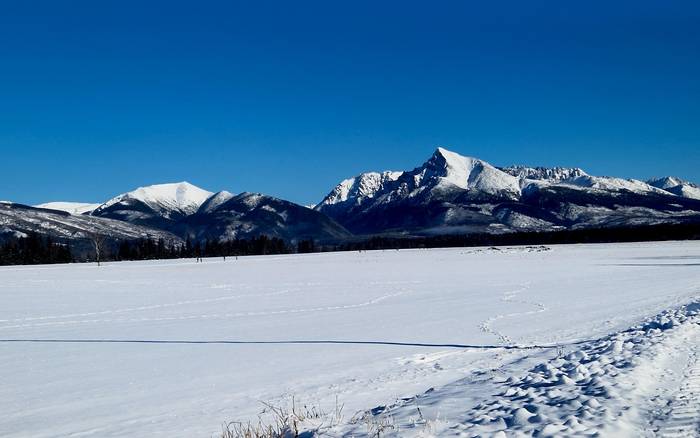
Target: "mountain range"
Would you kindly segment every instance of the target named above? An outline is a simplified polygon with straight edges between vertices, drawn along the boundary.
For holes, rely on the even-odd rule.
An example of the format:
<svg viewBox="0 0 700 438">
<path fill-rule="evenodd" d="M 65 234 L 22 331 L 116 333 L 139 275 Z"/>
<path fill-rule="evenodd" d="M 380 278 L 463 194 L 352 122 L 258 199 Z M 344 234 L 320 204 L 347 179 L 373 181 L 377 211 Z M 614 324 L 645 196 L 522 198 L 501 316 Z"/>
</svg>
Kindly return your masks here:
<svg viewBox="0 0 700 438">
<path fill-rule="evenodd" d="M 331 217 L 355 234 L 433 234 L 529 231 L 688 222 L 700 220 L 700 196 L 697 185 L 671 177 L 647 181 L 592 176 L 578 168 L 506 167 L 498 168 L 482 160 L 463 156 L 439 147 L 426 162 L 413 170 L 401 172 L 365 173 L 343 181 L 330 192 L 314 209 Z"/>
<path fill-rule="evenodd" d="M 208 239 L 227 240 L 265 235 L 293 242 L 311 239 L 321 242 L 337 242 L 369 235 L 425 235 L 467 233 L 498 233 L 673 223 L 700 222 L 700 186 L 674 177 L 665 177 L 645 181 L 590 175 L 580 168 L 508 167 L 496 167 L 480 159 L 463 156 L 439 147 L 427 161 L 412 170 L 400 171 L 367 172 L 342 181 L 317 204 L 311 208 L 259 193 L 210 192 L 186 182 L 152 185 L 121 194 L 100 204 L 65 202 L 53 202 L 32 206 L 8 202 L 0 202 L 0 240 L 37 232 L 62 240 L 84 240 L 89 232 L 98 232 L 115 241 L 146 238 L 161 239 L 171 244 Z"/>
</svg>

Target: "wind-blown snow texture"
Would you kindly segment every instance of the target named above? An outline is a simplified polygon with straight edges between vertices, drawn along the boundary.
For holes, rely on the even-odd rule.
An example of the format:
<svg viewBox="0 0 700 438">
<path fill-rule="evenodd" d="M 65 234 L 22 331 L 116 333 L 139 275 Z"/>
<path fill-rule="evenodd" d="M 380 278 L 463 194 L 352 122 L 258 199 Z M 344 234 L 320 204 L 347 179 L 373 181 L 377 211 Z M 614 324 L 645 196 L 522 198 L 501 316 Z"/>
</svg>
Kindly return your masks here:
<svg viewBox="0 0 700 438">
<path fill-rule="evenodd" d="M 0 355 L 4 372 L 0 374 L 0 431 L 6 437 L 101 436 L 215 436 L 224 421 L 255 421 L 264 403 L 283 404 L 290 398 L 332 412 L 336 400 L 345 406 L 342 422 L 322 431 L 333 437 L 383 428 L 383 434 L 401 436 L 540 433 L 557 436 L 599 432 L 600 436 L 650 436 L 679 430 L 689 437 L 698 431 L 698 318 L 696 301 L 700 292 L 700 242 L 661 243 L 335 253 L 194 261 L 125 262 L 95 266 L 83 264 L 0 268 Z"/>
</svg>

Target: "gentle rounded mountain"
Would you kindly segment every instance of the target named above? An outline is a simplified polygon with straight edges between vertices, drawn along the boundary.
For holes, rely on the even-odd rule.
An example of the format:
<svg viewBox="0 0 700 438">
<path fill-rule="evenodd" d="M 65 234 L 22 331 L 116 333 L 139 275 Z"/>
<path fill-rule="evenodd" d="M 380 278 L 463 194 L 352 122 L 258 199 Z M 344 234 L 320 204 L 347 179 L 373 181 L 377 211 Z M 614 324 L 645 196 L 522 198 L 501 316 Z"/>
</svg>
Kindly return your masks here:
<svg viewBox="0 0 700 438">
<path fill-rule="evenodd" d="M 110 215 L 127 216 L 134 210 L 144 211 L 144 207 L 156 214 L 167 219 L 174 219 L 195 213 L 199 208 L 213 193 L 202 189 L 187 182 L 160 184 L 137 188 L 137 189 L 120 195 L 106 202 L 93 211 L 93 215 L 100 216 Z"/>
</svg>

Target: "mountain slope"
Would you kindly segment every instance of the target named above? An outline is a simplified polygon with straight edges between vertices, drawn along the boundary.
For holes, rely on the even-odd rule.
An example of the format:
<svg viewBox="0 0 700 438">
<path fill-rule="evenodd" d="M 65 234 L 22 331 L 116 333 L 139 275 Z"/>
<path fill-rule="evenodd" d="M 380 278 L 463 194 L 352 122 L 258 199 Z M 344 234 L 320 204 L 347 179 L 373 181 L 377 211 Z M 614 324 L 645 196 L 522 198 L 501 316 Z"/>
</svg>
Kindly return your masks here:
<svg viewBox="0 0 700 438">
<path fill-rule="evenodd" d="M 277 237 L 291 242 L 306 239 L 313 239 L 317 241 L 335 241 L 345 239 L 351 236 L 343 227 L 325 215 L 303 206 L 269 196 L 255 193 L 242 193 L 231 197 L 219 203 L 204 204 L 200 211 L 182 220 L 175 229 L 180 236 L 188 236 L 196 240 L 206 239 L 225 240 L 256 237 L 263 234 L 272 237 Z"/>
<path fill-rule="evenodd" d="M 89 239 L 91 233 L 107 236 L 107 244 L 116 245 L 119 240 L 134 240 L 145 239 L 162 240 L 169 245 L 181 244 L 183 240 L 171 233 L 161 230 L 132 224 L 122 221 L 84 215 L 76 215 L 57 210 L 37 208 L 19 204 L 9 203 L 0 203 L 0 241 L 10 238 L 24 237 L 32 232 L 51 237 L 58 242 L 69 242 L 76 252 L 90 249 L 92 244 Z"/>
<path fill-rule="evenodd" d="M 196 213 L 209 213 L 213 211 L 217 208 L 222 204 L 234 197 L 234 195 L 227 191 L 219 191 L 211 196 L 204 202 L 202 203 Z"/>
</svg>

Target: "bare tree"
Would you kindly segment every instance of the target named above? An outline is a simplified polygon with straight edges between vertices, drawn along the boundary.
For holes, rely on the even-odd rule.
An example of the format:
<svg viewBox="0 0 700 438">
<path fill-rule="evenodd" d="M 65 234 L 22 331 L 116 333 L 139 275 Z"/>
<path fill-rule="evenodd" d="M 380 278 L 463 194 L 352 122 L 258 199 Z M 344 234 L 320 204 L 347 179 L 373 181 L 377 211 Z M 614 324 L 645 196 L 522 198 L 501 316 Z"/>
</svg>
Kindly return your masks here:
<svg viewBox="0 0 700 438">
<path fill-rule="evenodd" d="M 95 254 L 95 259 L 99 267 L 101 264 L 101 257 L 104 249 L 104 245 L 107 237 L 106 235 L 102 234 L 95 230 L 91 230 L 87 232 L 87 234 L 89 239 L 94 246 Z"/>
</svg>

